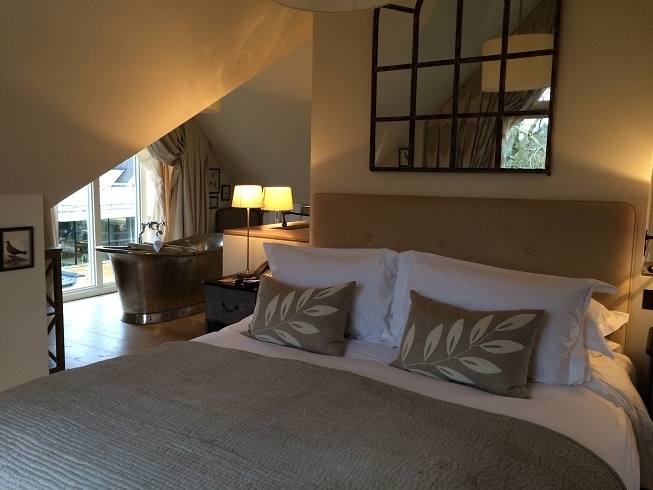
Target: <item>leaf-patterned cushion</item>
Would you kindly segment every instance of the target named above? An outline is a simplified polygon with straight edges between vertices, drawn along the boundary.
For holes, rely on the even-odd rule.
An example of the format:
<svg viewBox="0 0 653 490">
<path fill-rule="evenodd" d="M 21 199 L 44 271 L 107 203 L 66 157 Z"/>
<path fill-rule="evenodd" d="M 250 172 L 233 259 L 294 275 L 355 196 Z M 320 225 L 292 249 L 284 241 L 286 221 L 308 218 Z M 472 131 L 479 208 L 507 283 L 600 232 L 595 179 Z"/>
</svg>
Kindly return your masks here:
<svg viewBox="0 0 653 490">
<path fill-rule="evenodd" d="M 344 335 L 349 304 L 356 282 L 354 281 L 326 288 L 303 288 L 289 285 L 270 277 L 263 275 L 260 280 L 255 310 L 246 335 L 259 340 L 288 346 L 316 353 L 338 356 L 342 356 L 344 352 Z"/>
<path fill-rule="evenodd" d="M 536 336 L 544 315 L 544 310 L 483 311 L 471 311 L 424 297 L 411 290 L 410 295 L 411 304 L 398 357 L 391 365 L 416 373 L 443 380 L 466 384 L 500 395 L 523 398 L 530 398 L 526 385 L 529 363 Z"/>
</svg>

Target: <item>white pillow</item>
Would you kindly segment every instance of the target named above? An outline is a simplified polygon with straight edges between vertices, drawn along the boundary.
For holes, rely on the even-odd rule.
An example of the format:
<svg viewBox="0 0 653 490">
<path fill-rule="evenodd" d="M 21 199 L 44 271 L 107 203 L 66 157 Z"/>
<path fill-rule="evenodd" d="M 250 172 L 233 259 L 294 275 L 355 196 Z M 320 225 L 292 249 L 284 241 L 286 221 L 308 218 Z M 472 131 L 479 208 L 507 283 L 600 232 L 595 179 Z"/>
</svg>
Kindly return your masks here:
<svg viewBox="0 0 653 490">
<path fill-rule="evenodd" d="M 424 296 L 463 308 L 479 310 L 542 309 L 546 312 L 545 319 L 538 336 L 529 367 L 529 378 L 536 381 L 559 384 L 576 384 L 590 378 L 589 352 L 584 347 L 584 336 L 581 332 L 583 316 L 588 306 L 593 292 L 615 293 L 616 289 L 608 284 L 592 279 L 578 279 L 514 271 L 458 260 L 421 252 L 410 251 L 400 254 L 393 314 L 391 322 L 391 333 L 400 340 L 410 306 L 409 293 L 411 289 Z"/>
<path fill-rule="evenodd" d="M 346 333 L 364 341 L 376 343 L 387 343 L 383 339 L 395 339 L 389 333 L 392 301 L 394 296 L 394 287 L 397 271 L 399 253 L 388 249 L 343 249 L 308 247 L 299 247 L 275 243 L 263 243 L 273 277 L 288 284 L 300 287 L 322 287 L 356 281 L 356 285 L 351 301 L 347 323 Z"/>
<path fill-rule="evenodd" d="M 596 300 L 592 299 L 585 313 L 583 322 L 584 340 L 585 347 L 589 350 L 602 353 L 610 358 L 614 359 L 613 348 L 605 338 L 606 336 L 622 327 L 628 321 L 629 315 L 623 312 L 609 310 L 603 305 Z"/>
<path fill-rule="evenodd" d="M 616 331 L 628 322 L 629 314 L 624 312 L 610 310 L 596 300 L 592 299 L 586 312 L 585 319 L 586 323 L 591 325 L 599 331 L 601 336 L 604 337 Z"/>
<path fill-rule="evenodd" d="M 600 333 L 597 327 L 587 320 L 587 311 L 584 317 L 582 326 L 583 332 L 583 345 L 587 350 L 601 353 L 612 359 L 615 359 L 611 348 L 604 337 Z"/>
<path fill-rule="evenodd" d="M 622 349 L 622 345 L 612 341 L 606 339 L 606 343 L 608 347 L 613 353 L 616 352 L 621 353 Z M 614 359 L 614 354 L 613 357 Z"/>
</svg>

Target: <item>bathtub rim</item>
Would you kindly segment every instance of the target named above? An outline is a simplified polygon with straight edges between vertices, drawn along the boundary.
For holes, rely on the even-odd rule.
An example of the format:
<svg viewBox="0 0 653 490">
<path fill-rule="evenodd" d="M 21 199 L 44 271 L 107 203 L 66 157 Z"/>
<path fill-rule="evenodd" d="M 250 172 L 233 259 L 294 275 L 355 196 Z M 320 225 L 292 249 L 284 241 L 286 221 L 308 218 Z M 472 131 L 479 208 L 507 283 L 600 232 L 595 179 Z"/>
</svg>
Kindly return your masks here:
<svg viewBox="0 0 653 490">
<path fill-rule="evenodd" d="M 183 256 L 198 255 L 212 252 L 223 247 L 222 233 L 201 233 L 163 243 L 163 248 L 157 253 L 153 248 L 150 250 L 139 249 L 134 246 L 148 246 L 153 247 L 152 242 L 145 242 L 141 244 L 136 243 L 127 245 L 99 245 L 95 246 L 95 251 L 101 253 L 130 254 L 164 256 Z M 199 243 L 203 243 L 202 239 L 207 238 L 215 239 L 218 235 L 220 243 L 209 248 L 195 249 L 190 245 L 180 245 L 183 244 L 194 243 L 194 240 Z M 170 249 L 174 246 L 174 252 Z"/>
<path fill-rule="evenodd" d="M 175 309 L 161 312 L 143 313 L 123 312 L 121 320 L 126 323 L 142 325 L 166 322 L 197 314 L 205 311 L 205 302 L 200 303 Z"/>
</svg>

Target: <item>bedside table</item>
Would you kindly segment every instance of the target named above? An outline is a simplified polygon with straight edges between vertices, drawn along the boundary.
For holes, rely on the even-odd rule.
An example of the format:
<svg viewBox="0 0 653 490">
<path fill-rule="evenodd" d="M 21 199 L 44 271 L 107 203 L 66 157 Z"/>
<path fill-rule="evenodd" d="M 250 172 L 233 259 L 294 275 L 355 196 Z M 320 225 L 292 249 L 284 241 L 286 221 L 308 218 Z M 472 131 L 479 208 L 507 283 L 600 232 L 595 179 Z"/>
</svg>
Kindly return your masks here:
<svg viewBox="0 0 653 490">
<path fill-rule="evenodd" d="M 653 414 L 653 327 L 649 328 L 647 343 L 646 346 L 646 352 L 649 357 L 649 362 L 648 397 L 648 401 L 647 405 L 649 412 L 649 414 Z"/>
<path fill-rule="evenodd" d="M 235 323 L 252 314 L 254 310 L 255 306 L 258 289 L 258 284 L 245 286 L 244 287 L 243 282 L 237 281 L 236 275 L 231 275 L 220 278 L 202 281 L 205 287 L 206 299 L 206 319 L 207 333 L 219 330 L 228 325 Z"/>
</svg>

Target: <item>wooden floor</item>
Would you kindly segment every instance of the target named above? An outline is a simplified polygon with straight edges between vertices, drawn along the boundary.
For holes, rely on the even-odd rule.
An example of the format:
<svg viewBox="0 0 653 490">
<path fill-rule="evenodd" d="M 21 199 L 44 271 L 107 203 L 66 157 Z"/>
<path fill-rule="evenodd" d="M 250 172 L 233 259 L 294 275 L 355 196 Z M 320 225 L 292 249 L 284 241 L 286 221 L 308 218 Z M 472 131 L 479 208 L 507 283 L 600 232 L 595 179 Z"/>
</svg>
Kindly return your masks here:
<svg viewBox="0 0 653 490">
<path fill-rule="evenodd" d="M 66 370 L 126 354 L 135 353 L 171 340 L 188 340 L 206 333 L 205 314 L 201 313 L 172 321 L 146 325 L 133 325 L 121 321 L 122 309 L 117 292 L 85 299 L 64 302 L 64 339 Z"/>
</svg>

